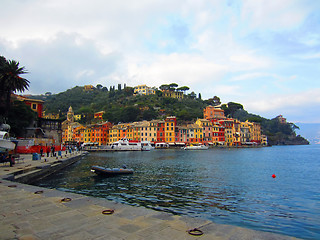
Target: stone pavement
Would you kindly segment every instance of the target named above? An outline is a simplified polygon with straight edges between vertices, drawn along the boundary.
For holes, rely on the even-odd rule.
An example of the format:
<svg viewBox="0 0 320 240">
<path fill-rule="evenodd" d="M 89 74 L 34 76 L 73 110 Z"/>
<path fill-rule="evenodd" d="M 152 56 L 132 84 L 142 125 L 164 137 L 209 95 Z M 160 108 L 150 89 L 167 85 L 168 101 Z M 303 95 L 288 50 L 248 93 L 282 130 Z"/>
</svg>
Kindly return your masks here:
<svg viewBox="0 0 320 240">
<path fill-rule="evenodd" d="M 0 176 L 2 179 L 4 175 L 12 174 L 12 173 L 20 171 L 27 171 L 36 167 L 41 166 L 48 164 L 54 164 L 57 160 L 62 159 L 62 160 L 65 159 L 78 156 L 82 154 L 82 152 L 75 152 L 66 154 L 64 150 L 62 153 L 62 158 L 60 156 L 58 157 L 43 157 L 39 160 L 32 160 L 32 154 L 20 154 L 20 157 L 24 159 L 22 160 L 16 161 L 16 164 L 12 167 L 10 167 L 10 163 L 9 162 L 5 163 L 0 163 Z"/>
<path fill-rule="evenodd" d="M 179 216 L 140 207 L 135 207 L 113 202 L 107 200 L 71 193 L 14 182 L 0 179 L 0 239 L 71 239 L 77 240 L 80 239 L 126 239 L 130 240 L 143 239 L 162 239 L 236 239 L 296 239 L 291 237 L 264 232 L 256 231 L 228 225 L 216 224 L 210 221 L 197 218 L 191 218 L 183 216 Z M 17 171 L 20 165 L 23 169 L 26 165 L 33 164 L 39 164 L 43 161 L 34 161 L 25 159 L 25 163 L 20 163 L 15 166 Z M 194 228 L 198 228 L 203 234 L 199 236 L 190 235 L 187 231 Z M 0 174 L 7 174 L 6 167 L 0 166 Z M 47 159 L 48 162 L 42 162 L 45 164 L 56 159 Z M 113 214 L 103 214 L 103 210 L 107 213 L 110 212 Z M 11 173 L 15 169 L 9 167 Z"/>
</svg>

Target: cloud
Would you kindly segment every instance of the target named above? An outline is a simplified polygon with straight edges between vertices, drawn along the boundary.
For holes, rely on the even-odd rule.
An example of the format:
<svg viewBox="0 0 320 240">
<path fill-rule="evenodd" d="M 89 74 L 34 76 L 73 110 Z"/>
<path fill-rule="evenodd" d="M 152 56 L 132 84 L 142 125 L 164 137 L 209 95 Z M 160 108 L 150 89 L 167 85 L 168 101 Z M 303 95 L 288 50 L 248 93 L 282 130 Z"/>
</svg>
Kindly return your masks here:
<svg viewBox="0 0 320 240">
<path fill-rule="evenodd" d="M 296 106 L 290 102 L 299 93 L 307 98 L 306 92 L 315 99 L 316 94 L 309 91 L 319 88 L 318 78 L 319 74 L 318 61 L 320 57 L 319 19 L 320 5 L 318 1 L 308 0 L 246 0 L 238 1 L 202 0 L 198 1 L 164 0 L 141 0 L 133 3 L 127 0 L 114 1 L 106 0 L 87 0 L 43 1 L 39 0 L 13 1 L 6 0 L 1 3 L 0 14 L 0 51 L 6 58 L 18 60 L 30 73 L 26 76 L 31 82 L 30 93 L 40 94 L 48 91 L 58 93 L 74 86 L 87 84 L 107 86 L 126 83 L 128 87 L 143 84 L 152 86 L 175 82 L 180 86 L 187 85 L 191 90 L 201 94 L 203 99 L 218 95 L 224 102 L 235 101 L 246 103 L 254 110 L 269 113 L 280 110 L 285 112 L 296 111 Z M 303 98 L 298 101 L 307 103 L 304 107 L 305 111 L 313 104 Z"/>
<path fill-rule="evenodd" d="M 19 41 L 17 46 L 13 46 L 9 44 L 0 44 L 0 51 L 4 50 L 11 53 L 5 56 L 9 59 L 18 59 L 21 66 L 24 66 L 29 73 L 25 76 L 30 82 L 29 92 L 35 94 L 43 93 L 48 91 L 57 93 L 78 85 L 83 85 L 92 83 L 99 79 L 104 78 L 118 70 L 118 66 L 122 60 L 122 55 L 116 52 L 112 52 L 108 54 L 102 54 L 99 50 L 91 41 L 76 34 L 71 34 L 59 33 L 51 39 L 47 41 L 43 40 L 23 40 Z M 105 84 L 111 83 L 106 81 Z"/>
<path fill-rule="evenodd" d="M 300 117 L 306 120 L 309 118 L 319 118 L 319 116 L 315 114 L 313 116 L 307 115 L 309 116 L 302 116 L 304 111 L 308 109 L 312 109 L 314 110 L 320 108 L 320 88 L 316 88 L 311 90 L 303 91 L 293 94 L 285 94 L 269 95 L 261 93 L 258 98 L 256 95 L 254 98 L 250 97 L 243 101 L 246 108 L 252 112 L 265 114 L 268 113 L 273 113 L 275 114 L 283 112 L 287 112 L 287 114 L 291 114 L 300 113 Z"/>
<path fill-rule="evenodd" d="M 251 28 L 257 30 L 257 29 L 270 30 L 277 30 L 275 31 L 293 29 L 299 27 L 303 22 L 312 9 L 312 4 L 305 4 L 305 1 L 300 1 L 284 0 L 280 1 L 260 0 L 243 0 L 241 15 L 242 21 L 246 21 Z M 309 0 L 308 3 L 312 3 Z"/>
<path fill-rule="evenodd" d="M 176 54 L 165 55 L 152 55 L 152 61 L 148 62 L 142 62 L 136 61 L 136 63 L 129 65 L 128 72 L 128 76 L 135 76 L 135 80 L 136 84 L 140 82 L 153 82 L 162 84 L 175 82 L 179 85 L 188 85 L 190 87 L 210 82 L 210 84 L 214 84 L 215 81 L 219 81 L 223 75 L 227 71 L 227 67 L 221 64 L 217 64 L 208 60 L 201 56 L 190 54 Z"/>
</svg>

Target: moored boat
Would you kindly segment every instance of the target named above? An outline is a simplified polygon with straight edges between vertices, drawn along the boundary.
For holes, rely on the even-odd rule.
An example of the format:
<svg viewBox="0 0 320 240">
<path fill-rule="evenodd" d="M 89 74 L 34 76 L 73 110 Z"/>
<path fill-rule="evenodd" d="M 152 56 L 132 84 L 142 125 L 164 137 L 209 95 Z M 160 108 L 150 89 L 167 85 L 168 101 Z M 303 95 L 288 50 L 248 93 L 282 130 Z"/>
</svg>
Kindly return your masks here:
<svg viewBox="0 0 320 240">
<path fill-rule="evenodd" d="M 106 168 L 99 166 L 92 166 L 91 168 L 91 172 L 93 172 L 99 175 L 111 176 L 115 175 L 128 174 L 133 174 L 133 169 L 121 168 Z"/>
<path fill-rule="evenodd" d="M 2 131 L 0 131 L 0 152 L 10 151 L 15 149 L 16 145 L 12 142 L 10 141 L 8 132 Z"/>
<path fill-rule="evenodd" d="M 194 145 L 187 146 L 182 148 L 182 149 L 187 150 L 207 150 L 208 148 L 209 147 L 203 144 L 192 144 Z"/>
<path fill-rule="evenodd" d="M 141 142 L 131 141 L 130 141 L 126 138 L 124 138 L 111 144 L 110 149 L 110 150 L 117 151 L 149 151 L 153 148 L 150 143 L 151 142 L 145 141 Z"/>
<path fill-rule="evenodd" d="M 169 148 L 169 144 L 168 143 L 158 142 L 160 143 L 156 143 L 155 146 L 156 149 L 165 149 Z"/>
</svg>

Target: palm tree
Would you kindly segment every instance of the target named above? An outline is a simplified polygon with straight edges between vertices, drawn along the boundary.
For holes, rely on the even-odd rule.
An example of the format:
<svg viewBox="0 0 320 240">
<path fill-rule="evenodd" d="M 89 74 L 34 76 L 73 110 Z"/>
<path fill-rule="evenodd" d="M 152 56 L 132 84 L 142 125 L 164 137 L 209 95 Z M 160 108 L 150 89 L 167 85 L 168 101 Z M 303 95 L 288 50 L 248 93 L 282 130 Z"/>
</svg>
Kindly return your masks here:
<svg viewBox="0 0 320 240">
<path fill-rule="evenodd" d="M 19 62 L 18 62 L 14 60 L 9 60 L 7 61 L 4 57 L 0 56 L 0 96 L 1 100 L 0 109 L 0 114 L 6 116 L 8 115 L 8 113 L 10 106 L 11 95 L 12 93 L 17 91 L 22 92 L 28 89 L 29 85 L 29 81 L 26 79 L 19 76 L 19 75 L 27 73 L 24 68 L 25 67 L 19 67 Z"/>
</svg>

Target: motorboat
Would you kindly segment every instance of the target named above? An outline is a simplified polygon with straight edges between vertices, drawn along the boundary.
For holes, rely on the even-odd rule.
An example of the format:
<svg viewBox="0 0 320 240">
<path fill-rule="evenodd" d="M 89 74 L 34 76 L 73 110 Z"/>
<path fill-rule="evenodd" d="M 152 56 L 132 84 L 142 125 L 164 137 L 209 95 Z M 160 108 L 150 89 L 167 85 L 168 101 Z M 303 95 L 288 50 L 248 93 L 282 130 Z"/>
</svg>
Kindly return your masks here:
<svg viewBox="0 0 320 240">
<path fill-rule="evenodd" d="M 154 148 L 152 147 L 150 142 L 148 141 L 136 142 L 138 141 L 131 141 L 126 138 L 124 138 L 111 144 L 109 150 L 116 151 L 149 151 Z"/>
<path fill-rule="evenodd" d="M 209 147 L 203 144 L 192 144 L 192 145 L 184 147 L 181 148 L 184 150 L 207 150 L 208 148 Z"/>
<path fill-rule="evenodd" d="M 141 141 L 141 150 L 144 151 L 149 151 L 153 149 L 154 149 L 154 148 L 149 141 Z"/>
<path fill-rule="evenodd" d="M 112 176 L 116 175 L 127 174 L 133 174 L 133 169 L 121 168 L 107 168 L 99 166 L 92 166 L 91 168 L 91 172 L 93 172 L 97 174 L 98 175 Z"/>
<path fill-rule="evenodd" d="M 168 143 L 158 142 L 160 143 L 156 143 L 155 146 L 156 149 L 165 149 L 169 148 L 169 144 Z"/>
<path fill-rule="evenodd" d="M 16 144 L 11 141 L 10 141 L 8 132 L 4 131 L 0 131 L 0 152 L 10 151 L 15 149 L 16 145 Z"/>
</svg>

